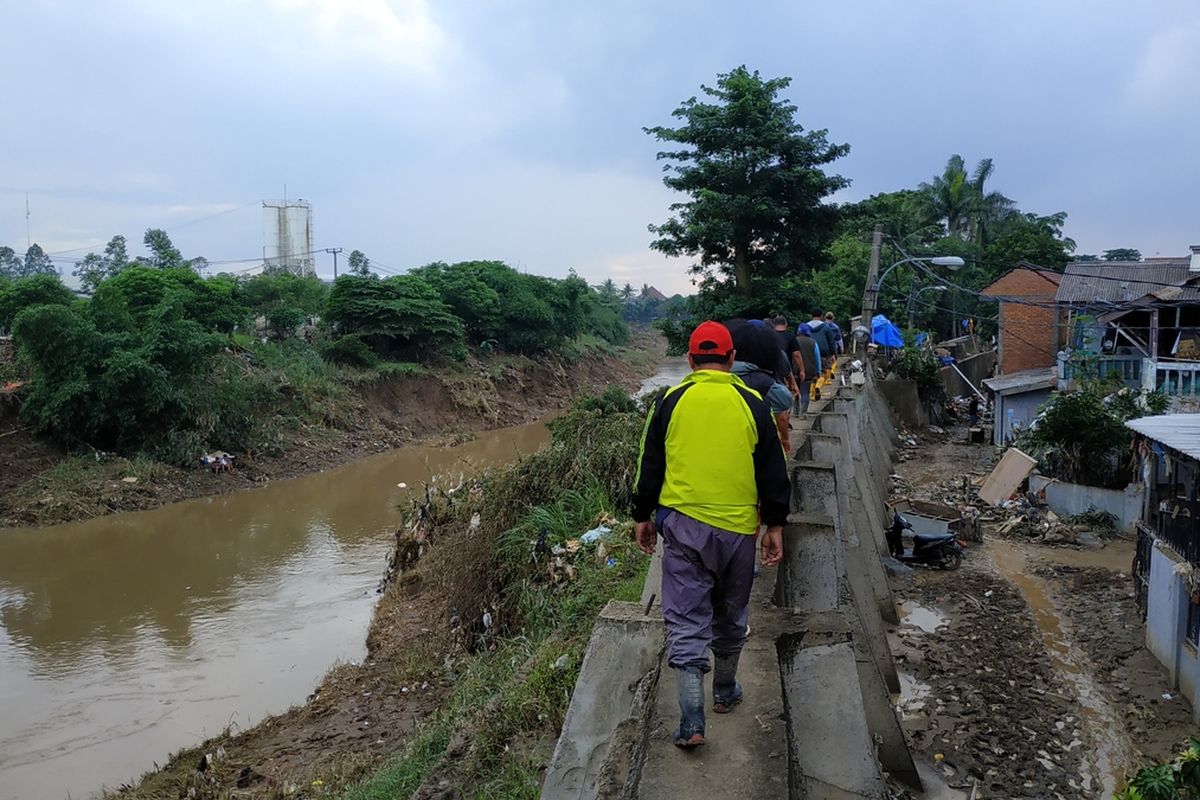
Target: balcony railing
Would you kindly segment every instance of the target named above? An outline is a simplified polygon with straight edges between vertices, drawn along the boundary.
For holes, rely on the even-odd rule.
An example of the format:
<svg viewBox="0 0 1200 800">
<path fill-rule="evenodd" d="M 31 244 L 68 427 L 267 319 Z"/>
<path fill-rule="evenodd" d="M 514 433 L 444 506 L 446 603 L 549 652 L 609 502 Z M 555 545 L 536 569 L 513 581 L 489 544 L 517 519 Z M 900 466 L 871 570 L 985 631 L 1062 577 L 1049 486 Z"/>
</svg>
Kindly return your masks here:
<svg viewBox="0 0 1200 800">
<path fill-rule="evenodd" d="M 1184 361 L 1168 361 L 1160 360 L 1153 363 L 1155 367 L 1155 381 L 1153 387 L 1145 384 L 1143 388 L 1160 390 L 1171 397 L 1200 395 L 1200 384 L 1197 379 L 1200 375 L 1200 362 Z"/>
<path fill-rule="evenodd" d="M 1063 360 L 1059 362 L 1059 379 L 1063 382 L 1068 382 L 1086 377 L 1106 377 L 1112 374 L 1117 374 L 1128 387 L 1137 388 L 1142 386 L 1143 363 L 1146 359 L 1130 356 L 1113 356 L 1082 359 Z"/>
<path fill-rule="evenodd" d="M 1160 502 L 1157 523 L 1157 536 L 1183 558 L 1192 564 L 1200 564 L 1200 529 L 1196 515 L 1200 510 L 1200 504 L 1178 499 L 1167 499 Z"/>
<path fill-rule="evenodd" d="M 1058 365 L 1059 389 L 1066 389 L 1075 381 L 1085 377 L 1105 377 L 1115 374 L 1128 388 L 1162 392 L 1170 397 L 1200 396 L 1200 361 L 1156 360 L 1130 356 L 1111 356 L 1059 360 Z"/>
</svg>

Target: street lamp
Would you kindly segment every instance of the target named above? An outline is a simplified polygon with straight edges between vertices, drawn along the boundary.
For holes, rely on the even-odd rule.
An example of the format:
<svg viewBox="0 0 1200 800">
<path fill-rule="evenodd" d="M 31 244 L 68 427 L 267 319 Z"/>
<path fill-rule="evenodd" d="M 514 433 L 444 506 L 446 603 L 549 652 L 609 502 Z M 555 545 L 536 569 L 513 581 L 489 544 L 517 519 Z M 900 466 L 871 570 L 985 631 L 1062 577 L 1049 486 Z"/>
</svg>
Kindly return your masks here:
<svg viewBox="0 0 1200 800">
<path fill-rule="evenodd" d="M 887 276 L 894 269 L 905 264 L 920 263 L 946 268 L 951 271 L 955 271 L 965 265 L 965 260 L 957 256 L 934 256 L 930 257 L 907 257 L 890 265 L 873 283 L 868 283 L 864 295 L 864 313 L 859 327 L 854 330 L 855 335 L 870 340 L 872 322 L 876 309 L 876 304 L 879 290 Z"/>
<path fill-rule="evenodd" d="M 927 263 L 954 271 L 964 266 L 965 262 L 960 256 L 938 256 L 936 257 L 911 257 L 903 259 L 889 266 L 881 275 L 872 288 L 872 292 L 878 292 L 886 276 L 897 267 L 909 263 Z"/>
</svg>

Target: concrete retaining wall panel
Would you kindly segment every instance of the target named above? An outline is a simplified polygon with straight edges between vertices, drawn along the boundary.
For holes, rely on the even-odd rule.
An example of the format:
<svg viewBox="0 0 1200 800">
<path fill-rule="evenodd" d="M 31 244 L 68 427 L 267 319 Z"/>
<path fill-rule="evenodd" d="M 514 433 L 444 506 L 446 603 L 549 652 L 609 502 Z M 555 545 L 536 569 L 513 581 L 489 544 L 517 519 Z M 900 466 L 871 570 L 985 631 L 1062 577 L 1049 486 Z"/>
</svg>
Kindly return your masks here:
<svg viewBox="0 0 1200 800">
<path fill-rule="evenodd" d="M 1059 516 L 1068 516 L 1085 512 L 1093 508 L 1113 514 L 1118 519 L 1118 528 L 1127 533 L 1136 533 L 1136 524 L 1142 517 L 1144 490 L 1140 483 L 1128 485 L 1124 490 L 1106 489 L 1065 482 L 1034 474 L 1030 478 L 1030 490 L 1036 492 L 1045 491 L 1046 505 Z"/>
<path fill-rule="evenodd" d="M 846 642 L 780 652 L 790 755 L 791 796 L 803 798 L 883 798 L 884 786 L 865 715 L 843 713 L 846 708 L 861 708 L 862 702 L 853 646 Z"/>
<path fill-rule="evenodd" d="M 638 690 L 645 681 L 657 681 L 657 672 L 663 649 L 663 629 L 661 617 L 638 619 L 642 610 L 639 604 L 610 603 L 593 630 L 563 727 L 548 768 L 541 796 L 545 800 L 576 800 L 597 795 L 597 782 L 603 775 L 613 781 L 613 770 L 604 768 L 609 760 L 628 769 L 631 760 L 629 752 L 611 752 L 612 748 L 630 750 L 637 745 L 637 731 L 647 710 L 637 708 Z M 650 689 L 644 686 L 641 700 Z"/>
<path fill-rule="evenodd" d="M 1156 543 L 1151 551 L 1146 628 L 1146 643 L 1148 648 L 1167 669 L 1172 685 L 1178 685 L 1178 653 L 1184 638 L 1184 626 L 1186 622 L 1182 579 L 1173 572 L 1174 567 L 1179 561 L 1178 556 L 1163 545 Z"/>
</svg>

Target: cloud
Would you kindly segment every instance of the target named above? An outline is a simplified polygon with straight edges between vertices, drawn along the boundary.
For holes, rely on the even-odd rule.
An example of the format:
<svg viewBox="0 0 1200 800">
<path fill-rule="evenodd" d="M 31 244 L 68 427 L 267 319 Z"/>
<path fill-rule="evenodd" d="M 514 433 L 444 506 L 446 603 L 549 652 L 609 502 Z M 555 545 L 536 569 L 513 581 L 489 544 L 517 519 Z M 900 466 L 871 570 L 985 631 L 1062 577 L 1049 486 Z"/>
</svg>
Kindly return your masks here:
<svg viewBox="0 0 1200 800">
<path fill-rule="evenodd" d="M 150 21 L 162 26 L 158 32 L 173 40 L 206 44 L 188 55 L 201 59 L 217 56 L 235 69 L 263 53 L 283 59 L 274 65 L 277 70 L 302 73 L 328 67 L 330 63 L 354 64 L 375 69 L 386 67 L 432 74 L 447 44 L 447 37 L 434 20 L 426 0 L 210 0 L 194 3 L 140 0 L 136 26 L 145 29 Z M 129 4 L 116 3 L 116 9 L 128 8 Z M 244 76 L 253 82 L 254 74 Z"/>
<path fill-rule="evenodd" d="M 611 278 L 619 287 L 629 283 L 639 290 L 644 283 L 653 286 L 669 296 L 677 293 L 686 294 L 694 293 L 695 289 L 686 273 L 688 260 L 669 258 L 648 249 L 600 259 L 581 265 L 579 272 L 593 284 L 600 284 L 607 278 Z"/>
<path fill-rule="evenodd" d="M 1143 49 L 1127 88 L 1128 98 L 1135 106 L 1163 113 L 1187 112 L 1192 110 L 1196 99 L 1196 87 L 1193 78 L 1200 74 L 1200 22 L 1187 25 L 1177 25 L 1160 31 L 1152 36 Z"/>
<path fill-rule="evenodd" d="M 277 21 L 283 22 L 287 29 L 307 39 L 310 45 L 316 44 L 316 54 L 310 49 L 309 54 L 340 60 L 367 58 L 380 63 L 432 73 L 438 55 L 446 44 L 445 35 L 433 21 L 426 0 L 292 0 L 267 0 L 267 5 L 278 13 Z"/>
</svg>

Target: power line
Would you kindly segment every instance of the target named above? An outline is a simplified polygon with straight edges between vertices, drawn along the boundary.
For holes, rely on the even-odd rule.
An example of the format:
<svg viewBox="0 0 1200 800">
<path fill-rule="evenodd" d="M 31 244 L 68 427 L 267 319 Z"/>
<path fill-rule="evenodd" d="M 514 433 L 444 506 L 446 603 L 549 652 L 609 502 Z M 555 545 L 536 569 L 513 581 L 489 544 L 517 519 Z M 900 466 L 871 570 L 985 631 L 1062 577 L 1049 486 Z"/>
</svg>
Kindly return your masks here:
<svg viewBox="0 0 1200 800">
<path fill-rule="evenodd" d="M 169 232 L 207 221 L 248 208 L 255 205 L 261 201 L 253 201 L 239 206 L 162 228 Z M 46 254 L 50 256 L 63 255 L 102 247 L 108 244 L 108 240 L 78 247 L 54 251 Z"/>
</svg>

